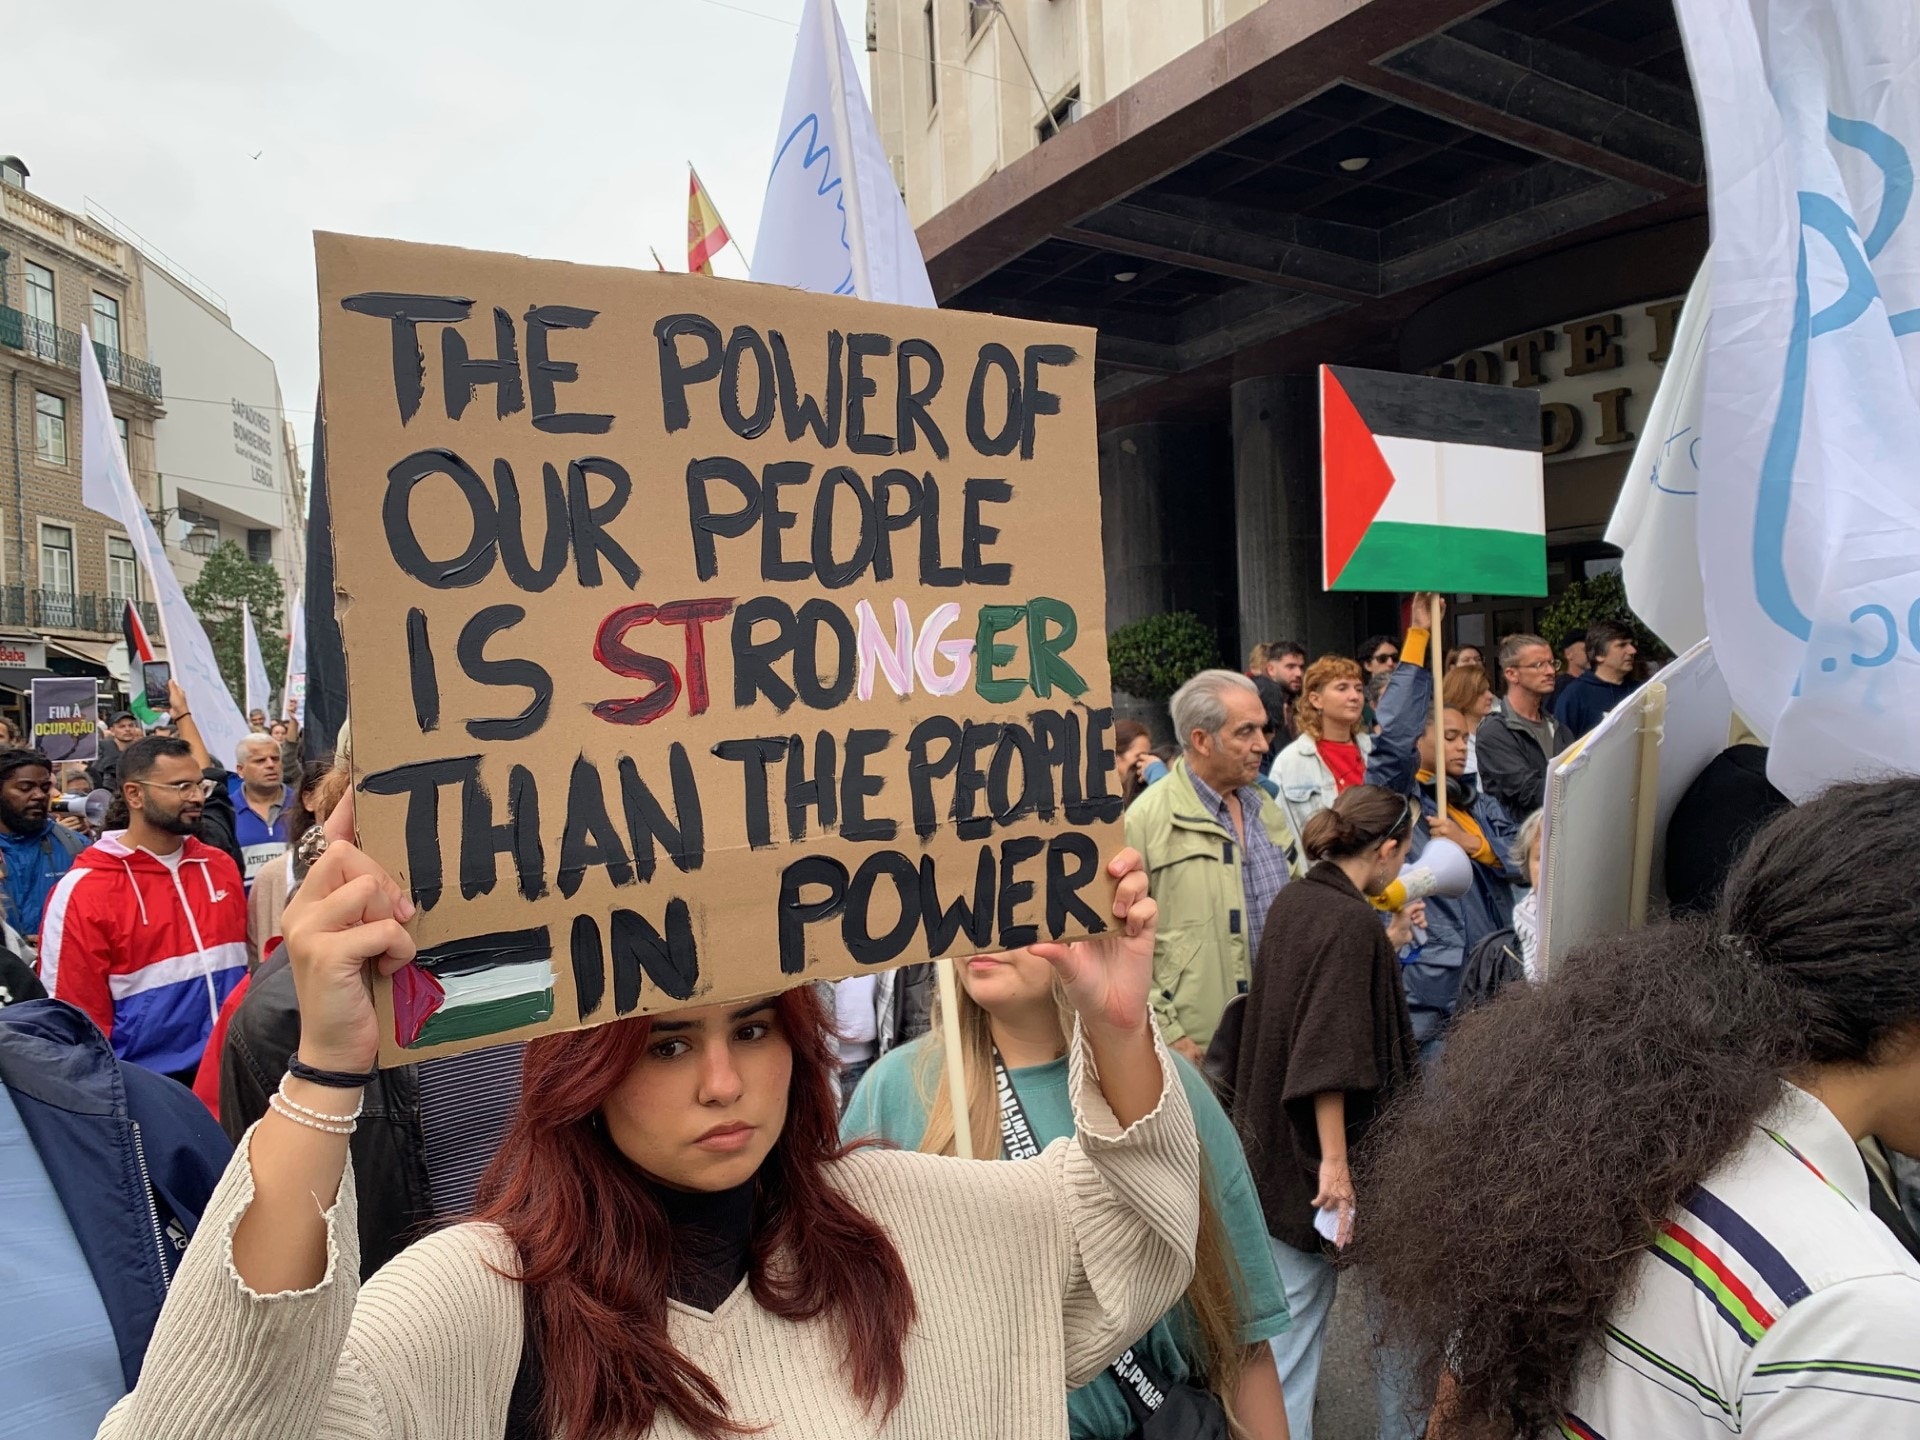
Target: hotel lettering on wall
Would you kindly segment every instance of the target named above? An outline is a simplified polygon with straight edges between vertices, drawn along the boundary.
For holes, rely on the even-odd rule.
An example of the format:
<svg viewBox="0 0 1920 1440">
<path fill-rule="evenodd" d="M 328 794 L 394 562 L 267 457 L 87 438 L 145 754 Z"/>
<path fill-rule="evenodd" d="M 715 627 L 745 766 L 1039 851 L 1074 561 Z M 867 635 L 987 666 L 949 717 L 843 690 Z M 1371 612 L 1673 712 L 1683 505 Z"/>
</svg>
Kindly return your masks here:
<svg viewBox="0 0 1920 1440">
<path fill-rule="evenodd" d="M 1519 334 L 1490 347 L 1472 349 L 1424 372 L 1437 377 L 1539 390 L 1541 400 L 1543 451 L 1549 460 L 1582 458 L 1632 448 L 1668 357 L 1684 296 L 1622 308 Z"/>
</svg>

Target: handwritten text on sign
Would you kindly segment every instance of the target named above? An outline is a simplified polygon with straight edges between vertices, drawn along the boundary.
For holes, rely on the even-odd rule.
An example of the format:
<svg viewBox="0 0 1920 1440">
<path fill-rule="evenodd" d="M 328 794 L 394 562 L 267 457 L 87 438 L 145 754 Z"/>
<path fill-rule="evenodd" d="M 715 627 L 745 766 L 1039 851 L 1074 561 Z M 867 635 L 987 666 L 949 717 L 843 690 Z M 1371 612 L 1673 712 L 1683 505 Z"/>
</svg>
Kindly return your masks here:
<svg viewBox="0 0 1920 1440">
<path fill-rule="evenodd" d="M 879 966 L 1102 930 L 1109 891 L 1100 862 L 1118 843 L 1094 453 L 1091 333 L 962 313 L 886 307 L 765 287 L 320 235 L 324 414 L 363 842 L 412 887 L 422 958 L 381 996 L 391 1061 L 690 1003 L 714 1003 Z"/>
</svg>

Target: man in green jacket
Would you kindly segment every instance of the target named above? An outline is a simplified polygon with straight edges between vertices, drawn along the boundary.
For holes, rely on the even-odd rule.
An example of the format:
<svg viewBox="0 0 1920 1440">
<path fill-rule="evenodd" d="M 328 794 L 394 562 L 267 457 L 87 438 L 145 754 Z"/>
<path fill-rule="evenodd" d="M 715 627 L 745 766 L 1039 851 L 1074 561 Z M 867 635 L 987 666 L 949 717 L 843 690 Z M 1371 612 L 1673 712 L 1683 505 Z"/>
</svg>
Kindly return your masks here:
<svg viewBox="0 0 1920 1440">
<path fill-rule="evenodd" d="M 1231 997 L 1246 990 L 1268 910 L 1281 887 L 1300 867 L 1298 849 L 1281 807 L 1257 785 L 1268 749 L 1265 708 L 1251 679 L 1228 670 L 1208 670 L 1196 675 L 1176 692 L 1169 707 L 1184 753 L 1164 779 L 1148 787 L 1125 813 L 1127 841 L 1144 856 L 1159 914 L 1154 963 L 1153 1010 L 1168 1046 L 1198 1064 Z"/>
</svg>

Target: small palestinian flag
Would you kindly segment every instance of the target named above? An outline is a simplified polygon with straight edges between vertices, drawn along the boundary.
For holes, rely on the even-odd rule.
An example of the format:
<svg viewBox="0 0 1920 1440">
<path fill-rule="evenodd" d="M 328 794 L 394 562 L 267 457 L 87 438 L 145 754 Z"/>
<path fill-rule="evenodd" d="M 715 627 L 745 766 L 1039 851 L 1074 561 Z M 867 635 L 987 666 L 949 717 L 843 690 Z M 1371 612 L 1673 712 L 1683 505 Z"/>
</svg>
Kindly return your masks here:
<svg viewBox="0 0 1920 1440">
<path fill-rule="evenodd" d="M 420 952 L 413 963 L 394 973 L 392 989 L 396 1037 L 401 1047 L 414 1048 L 502 1033 L 547 1020 L 553 1015 L 555 982 L 550 934 L 545 926 L 520 931 L 498 932 L 445 943 Z"/>
<path fill-rule="evenodd" d="M 133 602 L 129 599 L 125 604 L 123 615 L 123 635 L 127 647 L 130 673 L 128 688 L 132 699 L 129 708 L 145 729 L 152 729 L 159 721 L 159 715 L 148 706 L 145 698 L 142 665 L 155 659 L 150 641 Z"/>
<path fill-rule="evenodd" d="M 1465 593 L 1504 596 L 1547 595 L 1540 401 L 1537 391 L 1331 366 L 1321 366 L 1324 582 L 1326 590 Z"/>
</svg>

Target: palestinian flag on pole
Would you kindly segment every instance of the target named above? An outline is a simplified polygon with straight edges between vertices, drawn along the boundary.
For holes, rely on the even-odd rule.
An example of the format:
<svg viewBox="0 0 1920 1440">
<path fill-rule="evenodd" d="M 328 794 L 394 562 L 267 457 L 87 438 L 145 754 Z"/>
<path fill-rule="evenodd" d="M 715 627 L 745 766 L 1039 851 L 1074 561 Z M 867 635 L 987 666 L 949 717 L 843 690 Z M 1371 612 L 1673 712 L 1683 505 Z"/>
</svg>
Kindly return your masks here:
<svg viewBox="0 0 1920 1440">
<path fill-rule="evenodd" d="M 1332 366 L 1321 366 L 1324 582 L 1327 590 L 1464 593 L 1543 597 L 1547 592 L 1540 402 L 1537 391 Z"/>
<path fill-rule="evenodd" d="M 147 633 L 133 602 L 127 600 L 123 612 L 123 634 L 127 649 L 130 674 L 128 684 L 131 700 L 129 708 L 145 729 L 150 729 L 159 723 L 159 715 L 150 708 L 145 700 L 142 665 L 155 659 Z"/>
</svg>

